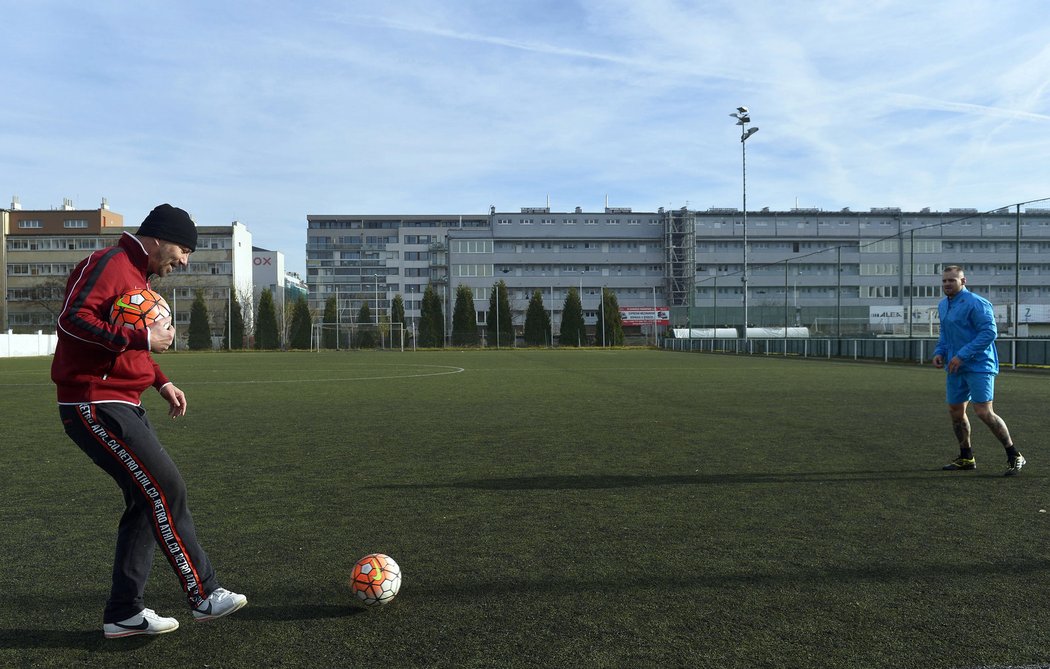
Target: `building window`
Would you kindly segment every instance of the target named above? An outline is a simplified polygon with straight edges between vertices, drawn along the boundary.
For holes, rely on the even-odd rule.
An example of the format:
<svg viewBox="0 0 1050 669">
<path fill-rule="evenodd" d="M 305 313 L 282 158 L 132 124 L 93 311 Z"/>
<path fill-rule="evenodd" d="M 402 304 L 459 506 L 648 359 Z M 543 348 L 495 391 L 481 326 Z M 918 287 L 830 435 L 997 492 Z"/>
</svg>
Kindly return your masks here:
<svg viewBox="0 0 1050 669">
<path fill-rule="evenodd" d="M 492 240 L 453 240 L 451 243 L 451 251 L 454 253 L 492 253 Z"/>
<path fill-rule="evenodd" d="M 19 229 L 38 229 L 42 228 L 42 223 L 40 220 L 32 219 L 27 219 L 25 220 L 21 220 L 18 225 Z"/>
<path fill-rule="evenodd" d="M 88 221 L 85 219 L 69 219 L 64 221 L 63 226 L 68 229 L 86 229 L 88 226 Z"/>
<path fill-rule="evenodd" d="M 453 276 L 458 277 L 489 277 L 493 276 L 493 266 L 480 264 L 453 265 Z"/>
</svg>

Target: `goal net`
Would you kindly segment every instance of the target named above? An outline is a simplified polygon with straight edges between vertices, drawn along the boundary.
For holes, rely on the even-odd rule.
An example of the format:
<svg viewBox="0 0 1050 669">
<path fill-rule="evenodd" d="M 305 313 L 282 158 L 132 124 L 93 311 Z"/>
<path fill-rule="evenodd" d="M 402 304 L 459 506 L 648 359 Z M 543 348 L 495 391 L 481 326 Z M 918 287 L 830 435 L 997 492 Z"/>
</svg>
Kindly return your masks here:
<svg viewBox="0 0 1050 669">
<path fill-rule="evenodd" d="M 368 324 L 344 323 L 322 323 L 314 323 L 312 328 L 311 351 L 352 349 L 365 350 L 391 350 L 404 352 L 410 337 L 403 322 Z"/>
</svg>

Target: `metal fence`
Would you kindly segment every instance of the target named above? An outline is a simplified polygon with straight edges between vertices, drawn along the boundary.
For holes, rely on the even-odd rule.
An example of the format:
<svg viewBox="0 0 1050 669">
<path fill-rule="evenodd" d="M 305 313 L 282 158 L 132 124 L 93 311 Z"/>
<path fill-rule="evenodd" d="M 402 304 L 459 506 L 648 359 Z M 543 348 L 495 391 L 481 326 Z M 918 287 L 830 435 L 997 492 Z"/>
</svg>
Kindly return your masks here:
<svg viewBox="0 0 1050 669">
<path fill-rule="evenodd" d="M 732 354 L 834 359 L 875 360 L 886 362 L 912 362 L 920 364 L 929 364 L 937 344 L 937 338 L 776 338 L 722 339 L 706 338 L 684 339 L 663 339 L 662 348 L 669 350 Z M 1000 338 L 996 342 L 1001 367 L 1050 367 L 1050 339 Z"/>
</svg>

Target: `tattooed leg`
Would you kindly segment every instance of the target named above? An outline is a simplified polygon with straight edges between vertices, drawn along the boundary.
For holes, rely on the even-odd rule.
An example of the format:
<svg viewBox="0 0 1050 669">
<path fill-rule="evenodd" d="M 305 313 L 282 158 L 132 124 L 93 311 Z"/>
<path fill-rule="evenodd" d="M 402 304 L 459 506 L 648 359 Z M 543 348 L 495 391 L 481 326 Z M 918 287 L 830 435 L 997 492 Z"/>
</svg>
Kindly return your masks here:
<svg viewBox="0 0 1050 669">
<path fill-rule="evenodd" d="M 991 402 L 980 404 L 974 403 L 975 413 L 990 429 L 995 436 L 1001 443 L 1005 447 L 1010 447 L 1013 443 L 1007 426 L 1003 420 L 998 415 L 994 413 Z"/>
<path fill-rule="evenodd" d="M 960 450 L 971 449 L 971 442 L 970 438 L 971 434 L 970 424 L 967 417 L 964 413 L 960 418 L 953 417 L 953 429 L 959 445 Z"/>
</svg>

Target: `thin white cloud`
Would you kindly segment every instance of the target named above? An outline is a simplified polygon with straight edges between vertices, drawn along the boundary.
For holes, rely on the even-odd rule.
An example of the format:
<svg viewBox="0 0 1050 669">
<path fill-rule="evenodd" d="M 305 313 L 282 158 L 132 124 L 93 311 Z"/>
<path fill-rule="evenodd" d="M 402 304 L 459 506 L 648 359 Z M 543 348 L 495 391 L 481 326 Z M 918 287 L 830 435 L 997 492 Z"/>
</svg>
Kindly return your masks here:
<svg viewBox="0 0 1050 669">
<path fill-rule="evenodd" d="M 486 44 L 537 53 L 600 61 L 640 68 L 642 64 L 631 59 L 608 54 L 560 47 L 540 42 L 526 41 L 443 29 L 436 27 L 410 24 L 402 21 L 379 19 L 378 24 L 394 29 L 414 33 L 423 34 L 474 43 Z"/>
<path fill-rule="evenodd" d="M 929 99 L 913 95 L 900 94 L 893 97 L 899 103 L 902 108 L 955 112 L 963 114 L 1001 118 L 1023 121 L 1036 121 L 1043 122 L 1050 121 L 1050 115 L 1030 112 L 1019 109 L 1008 109 L 968 103 Z"/>
</svg>

